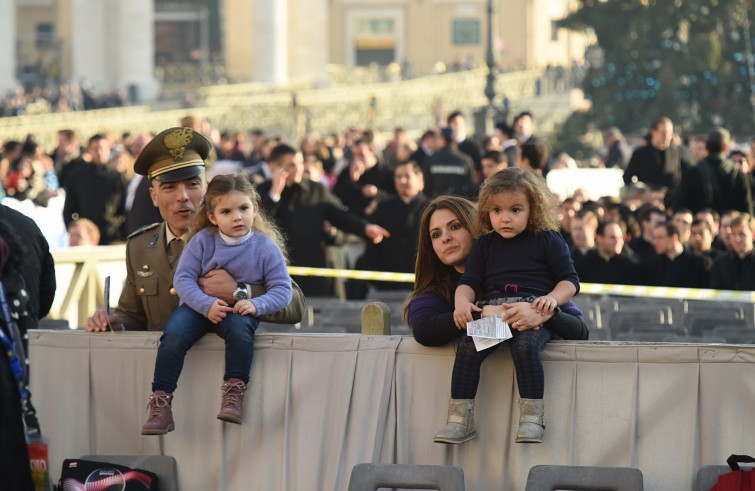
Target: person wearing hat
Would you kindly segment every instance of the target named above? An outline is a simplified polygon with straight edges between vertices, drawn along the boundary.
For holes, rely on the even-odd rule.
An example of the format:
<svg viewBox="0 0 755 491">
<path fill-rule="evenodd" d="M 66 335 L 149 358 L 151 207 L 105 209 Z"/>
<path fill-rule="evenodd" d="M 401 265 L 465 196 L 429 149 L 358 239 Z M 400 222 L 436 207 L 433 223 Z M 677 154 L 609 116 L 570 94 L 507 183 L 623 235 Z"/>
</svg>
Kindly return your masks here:
<svg viewBox="0 0 755 491">
<path fill-rule="evenodd" d="M 213 145 L 202 135 L 188 127 L 177 127 L 164 130 L 145 146 L 135 162 L 135 172 L 145 176 L 151 183 L 150 196 L 164 221 L 143 227 L 129 236 L 126 249 L 127 277 L 115 313 L 107 315 L 104 307 L 96 311 L 87 321 L 85 329 L 92 333 L 114 329 L 162 331 L 172 313 L 178 306 L 178 297 L 173 286 L 173 276 L 182 250 L 189 237 L 189 229 L 195 218 L 206 189 L 205 162 Z M 206 294 L 225 300 L 228 304 L 265 293 L 262 286 L 239 284 L 224 270 L 214 270 L 199 282 Z M 300 322 L 305 308 L 305 298 L 298 286 L 293 282 L 293 300 L 284 310 L 260 318 L 264 322 L 294 324 Z"/>
</svg>

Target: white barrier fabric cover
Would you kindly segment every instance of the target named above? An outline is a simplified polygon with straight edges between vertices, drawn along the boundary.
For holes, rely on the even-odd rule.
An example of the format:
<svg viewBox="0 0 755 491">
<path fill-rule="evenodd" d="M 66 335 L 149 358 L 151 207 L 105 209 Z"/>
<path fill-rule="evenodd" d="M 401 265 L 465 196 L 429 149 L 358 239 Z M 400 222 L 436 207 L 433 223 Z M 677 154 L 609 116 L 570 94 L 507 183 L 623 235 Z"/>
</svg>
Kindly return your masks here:
<svg viewBox="0 0 755 491">
<path fill-rule="evenodd" d="M 639 467 L 643 471 L 646 491 L 690 490 L 699 465 L 722 464 L 731 453 L 755 454 L 755 346 L 551 342 L 543 353 L 546 378 L 546 430 L 543 444 L 516 444 L 513 440 L 519 415 L 515 376 L 508 348 L 499 349 L 483 366 L 475 417 L 479 438 L 456 447 L 434 444 L 431 437 L 446 421 L 454 347 L 424 348 L 409 337 L 344 335 L 257 335 L 243 426 L 217 421 L 224 359 L 224 341 L 209 335 L 189 351 L 173 404 L 177 430 L 163 437 L 141 436 L 159 335 L 154 333 L 90 334 L 81 332 L 38 331 L 30 333 L 31 387 L 44 434 L 49 438 L 51 475 L 57 480 L 63 459 L 89 454 L 164 454 L 176 457 L 182 491 L 259 489 L 289 491 L 347 490 L 351 468 L 357 463 L 448 464 L 463 467 L 467 490 L 523 490 L 530 467 L 541 464 Z"/>
</svg>

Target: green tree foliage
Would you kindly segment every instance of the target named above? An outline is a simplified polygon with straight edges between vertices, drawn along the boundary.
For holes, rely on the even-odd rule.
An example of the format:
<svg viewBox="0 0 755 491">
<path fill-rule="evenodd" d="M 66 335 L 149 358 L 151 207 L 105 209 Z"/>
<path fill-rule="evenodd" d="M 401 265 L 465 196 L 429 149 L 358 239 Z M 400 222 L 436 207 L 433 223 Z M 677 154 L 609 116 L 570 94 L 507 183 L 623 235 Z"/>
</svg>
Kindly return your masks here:
<svg viewBox="0 0 755 491">
<path fill-rule="evenodd" d="M 598 127 L 617 126 L 626 132 L 642 132 L 657 116 L 669 116 L 680 130 L 687 132 L 703 132 L 716 123 L 730 128 L 735 135 L 750 135 L 755 133 L 753 74 L 747 60 L 753 53 L 752 0 L 580 0 L 580 8 L 560 22 L 561 27 L 594 32 L 597 42 L 592 49 L 593 59 L 583 83 L 584 94 L 593 102 L 590 117 Z"/>
</svg>

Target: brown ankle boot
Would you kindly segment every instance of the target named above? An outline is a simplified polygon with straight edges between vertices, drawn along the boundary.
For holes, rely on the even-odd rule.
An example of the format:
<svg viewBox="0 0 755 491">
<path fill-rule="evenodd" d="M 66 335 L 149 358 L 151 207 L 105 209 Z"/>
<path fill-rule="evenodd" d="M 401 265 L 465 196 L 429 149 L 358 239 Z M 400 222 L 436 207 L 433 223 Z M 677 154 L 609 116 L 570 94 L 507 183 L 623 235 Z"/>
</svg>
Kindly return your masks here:
<svg viewBox="0 0 755 491">
<path fill-rule="evenodd" d="M 241 379 L 232 378 L 225 382 L 222 388 L 223 396 L 222 394 L 221 409 L 216 418 L 224 421 L 237 424 L 241 424 L 243 415 L 243 399 L 247 386 Z"/>
<path fill-rule="evenodd" d="M 151 396 L 147 408 L 149 412 L 148 420 L 143 424 L 141 435 L 163 435 L 174 430 L 174 422 L 171 407 L 173 395 L 162 391 L 156 391 Z"/>
</svg>

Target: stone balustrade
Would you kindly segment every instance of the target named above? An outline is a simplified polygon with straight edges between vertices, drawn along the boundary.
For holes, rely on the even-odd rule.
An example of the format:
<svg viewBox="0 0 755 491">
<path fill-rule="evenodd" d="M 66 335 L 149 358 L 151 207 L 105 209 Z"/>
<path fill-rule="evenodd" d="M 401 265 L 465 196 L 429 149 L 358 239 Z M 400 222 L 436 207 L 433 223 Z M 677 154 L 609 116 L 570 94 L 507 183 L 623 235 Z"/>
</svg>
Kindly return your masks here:
<svg viewBox="0 0 755 491">
<path fill-rule="evenodd" d="M 201 107 L 161 111 L 152 110 L 148 105 L 90 111 L 37 115 L 0 119 L 0 135 L 3 140 L 22 140 L 31 132 L 46 149 L 55 145 L 57 131 L 66 128 L 74 129 L 82 142 L 97 132 L 114 131 L 118 134 L 127 131 L 134 133 L 146 131 L 158 132 L 167 127 L 177 125 L 180 118 L 188 114 L 209 119 L 217 128 L 246 130 L 255 127 L 263 128 L 270 134 L 282 134 L 297 140 L 307 129 L 325 132 L 340 130 L 351 124 L 389 130 L 398 125 L 417 131 L 435 125 L 442 116 L 453 110 L 460 109 L 468 112 L 487 103 L 484 94 L 486 69 L 479 69 L 394 82 L 339 86 L 316 89 L 311 81 L 297 81 L 278 90 L 267 84 L 248 84 L 207 87 L 200 92 L 203 98 Z M 497 79 L 497 93 L 506 95 L 516 108 L 516 101 L 536 95 L 537 81 L 544 75 L 541 69 L 500 74 Z"/>
</svg>

